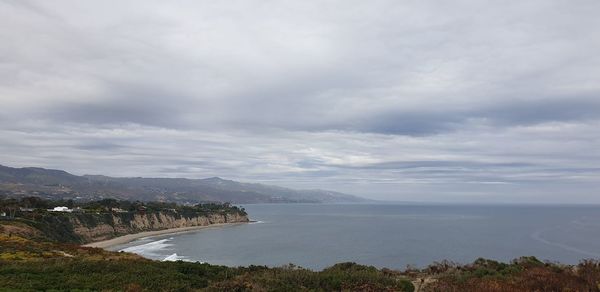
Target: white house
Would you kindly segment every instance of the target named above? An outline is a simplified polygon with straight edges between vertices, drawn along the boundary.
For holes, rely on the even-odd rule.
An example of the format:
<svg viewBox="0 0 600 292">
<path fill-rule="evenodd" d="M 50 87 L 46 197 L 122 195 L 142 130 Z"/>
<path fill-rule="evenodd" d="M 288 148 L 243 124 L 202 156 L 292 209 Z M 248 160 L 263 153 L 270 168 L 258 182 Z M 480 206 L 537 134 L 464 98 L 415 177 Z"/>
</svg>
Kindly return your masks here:
<svg viewBox="0 0 600 292">
<path fill-rule="evenodd" d="M 74 210 L 67 208 L 69 207 L 62 206 L 58 206 L 60 207 L 56 207 L 53 209 L 49 211 L 58 212 L 71 212 Z"/>
</svg>

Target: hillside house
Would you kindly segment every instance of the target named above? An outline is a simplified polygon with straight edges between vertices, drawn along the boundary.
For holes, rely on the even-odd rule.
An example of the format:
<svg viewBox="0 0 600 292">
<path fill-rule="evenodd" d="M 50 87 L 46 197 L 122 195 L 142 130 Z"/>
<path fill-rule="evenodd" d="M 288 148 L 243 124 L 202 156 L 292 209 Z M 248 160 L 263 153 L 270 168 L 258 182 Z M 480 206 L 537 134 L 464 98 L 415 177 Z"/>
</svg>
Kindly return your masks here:
<svg viewBox="0 0 600 292">
<path fill-rule="evenodd" d="M 119 208 L 110 208 L 110 211 L 116 213 L 126 213 L 129 211 Z"/>
<path fill-rule="evenodd" d="M 69 213 L 73 211 L 74 210 L 67 208 L 69 207 L 62 206 L 58 206 L 60 207 L 54 207 L 54 208 L 49 210 L 49 211 L 54 212 L 69 212 Z"/>
</svg>

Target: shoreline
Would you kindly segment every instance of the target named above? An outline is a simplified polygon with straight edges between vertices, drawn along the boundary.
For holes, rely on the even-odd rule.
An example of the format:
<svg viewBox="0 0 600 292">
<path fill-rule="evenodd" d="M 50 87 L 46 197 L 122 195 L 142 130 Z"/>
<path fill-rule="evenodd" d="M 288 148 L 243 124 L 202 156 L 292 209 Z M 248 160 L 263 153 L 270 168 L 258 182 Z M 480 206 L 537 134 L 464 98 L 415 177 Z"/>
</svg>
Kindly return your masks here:
<svg viewBox="0 0 600 292">
<path fill-rule="evenodd" d="M 218 227 L 230 226 L 244 224 L 254 222 L 250 221 L 248 222 L 239 222 L 223 223 L 213 224 L 201 226 L 194 226 L 186 227 L 174 228 L 152 231 L 145 231 L 137 233 L 123 235 L 111 239 L 83 244 L 82 246 L 86 247 L 90 247 L 106 249 L 119 245 L 125 244 L 133 241 L 137 239 L 148 237 L 153 237 L 162 235 L 183 233 L 195 231 L 209 228 Z"/>
</svg>

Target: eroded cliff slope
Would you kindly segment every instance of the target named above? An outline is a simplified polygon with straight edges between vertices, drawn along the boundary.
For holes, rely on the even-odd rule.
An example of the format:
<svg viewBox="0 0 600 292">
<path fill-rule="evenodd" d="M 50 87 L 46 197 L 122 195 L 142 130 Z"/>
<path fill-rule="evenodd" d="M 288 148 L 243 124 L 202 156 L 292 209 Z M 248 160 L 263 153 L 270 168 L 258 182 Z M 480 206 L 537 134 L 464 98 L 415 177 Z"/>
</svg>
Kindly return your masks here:
<svg viewBox="0 0 600 292">
<path fill-rule="evenodd" d="M 91 242 L 110 239 L 118 236 L 146 231 L 151 231 L 183 227 L 206 226 L 213 224 L 228 223 L 248 222 L 249 220 L 245 212 L 232 211 L 228 212 L 219 212 L 200 214 L 183 214 L 176 211 L 141 212 L 84 213 L 47 213 L 37 214 L 33 213 L 27 218 L 16 218 L 13 222 L 5 221 L 4 225 L 20 225 L 20 230 L 29 225 L 32 234 L 38 237 L 44 237 L 53 241 L 83 244 Z M 5 231 L 10 229 L 5 226 Z"/>
<path fill-rule="evenodd" d="M 175 212 L 168 212 L 162 211 L 157 213 L 141 214 L 121 213 L 111 214 L 108 216 L 103 216 L 100 220 L 87 216 L 70 216 L 69 224 L 72 225 L 74 235 L 78 237 L 82 243 L 104 240 L 112 238 L 117 236 L 145 231 L 150 231 L 184 227 L 205 226 L 213 224 L 245 222 L 249 221 L 246 215 L 238 213 L 215 214 L 191 216 L 182 215 Z"/>
</svg>

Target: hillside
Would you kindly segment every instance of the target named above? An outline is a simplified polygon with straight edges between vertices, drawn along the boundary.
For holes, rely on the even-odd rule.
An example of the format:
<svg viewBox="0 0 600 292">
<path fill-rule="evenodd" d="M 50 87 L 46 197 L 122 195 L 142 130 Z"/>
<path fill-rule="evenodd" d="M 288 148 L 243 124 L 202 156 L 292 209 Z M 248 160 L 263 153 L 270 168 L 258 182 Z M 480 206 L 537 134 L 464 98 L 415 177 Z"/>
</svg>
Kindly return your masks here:
<svg viewBox="0 0 600 292">
<path fill-rule="evenodd" d="M 0 194 L 17 197 L 36 195 L 49 199 L 57 199 L 96 200 L 106 198 L 149 201 L 166 201 L 191 204 L 202 202 L 261 203 L 333 203 L 364 202 L 368 200 L 359 197 L 331 191 L 319 190 L 299 190 L 267 185 L 251 183 L 243 183 L 216 177 L 203 179 L 169 178 L 121 178 L 98 175 L 91 175 L 77 176 L 61 170 L 56 170 L 30 167 L 22 168 L 13 168 L 0 165 Z"/>
<path fill-rule="evenodd" d="M 246 267 L 230 267 L 180 261 L 175 262 L 150 260 L 125 252 L 111 252 L 96 248 L 38 240 L 7 234 L 0 223 L 0 281 L 3 291 L 173 291 L 419 291 L 423 292 L 446 291 L 516 291 L 600 291 L 600 262 L 586 259 L 577 265 L 563 265 L 556 263 L 543 263 L 532 257 L 523 257 L 508 263 L 479 259 L 470 264 L 462 265 L 447 262 L 435 263 L 423 269 L 408 268 L 404 271 L 377 268 L 353 263 L 340 263 L 320 271 L 311 271 L 291 264 L 283 267 L 250 266 Z"/>
<path fill-rule="evenodd" d="M 122 252 L 111 252 L 95 248 L 33 240 L 16 236 L 8 237 L 0 230 L 0 290 L 5 291 L 191 291 L 406 291 L 416 291 L 407 276 L 399 273 L 351 263 L 344 263 L 333 266 L 322 271 L 312 271 L 291 265 L 285 267 L 271 268 L 263 266 L 237 267 L 218 266 L 202 263 L 159 261 L 148 260 L 133 254 Z"/>
<path fill-rule="evenodd" d="M 154 231 L 178 228 L 194 228 L 227 223 L 243 223 L 250 222 L 244 209 L 226 203 L 222 204 L 209 203 L 192 206 L 183 206 L 172 203 L 119 201 L 111 199 L 76 204 L 66 207 L 60 207 L 74 202 L 54 201 L 48 201 L 33 197 L 27 197 L 19 200 L 13 199 L 0 199 L 0 228 L 6 233 L 25 236 L 58 242 L 82 244 L 110 239 L 120 236 L 148 231 Z M 55 207 L 68 209 L 60 211 L 54 211 Z"/>
</svg>

